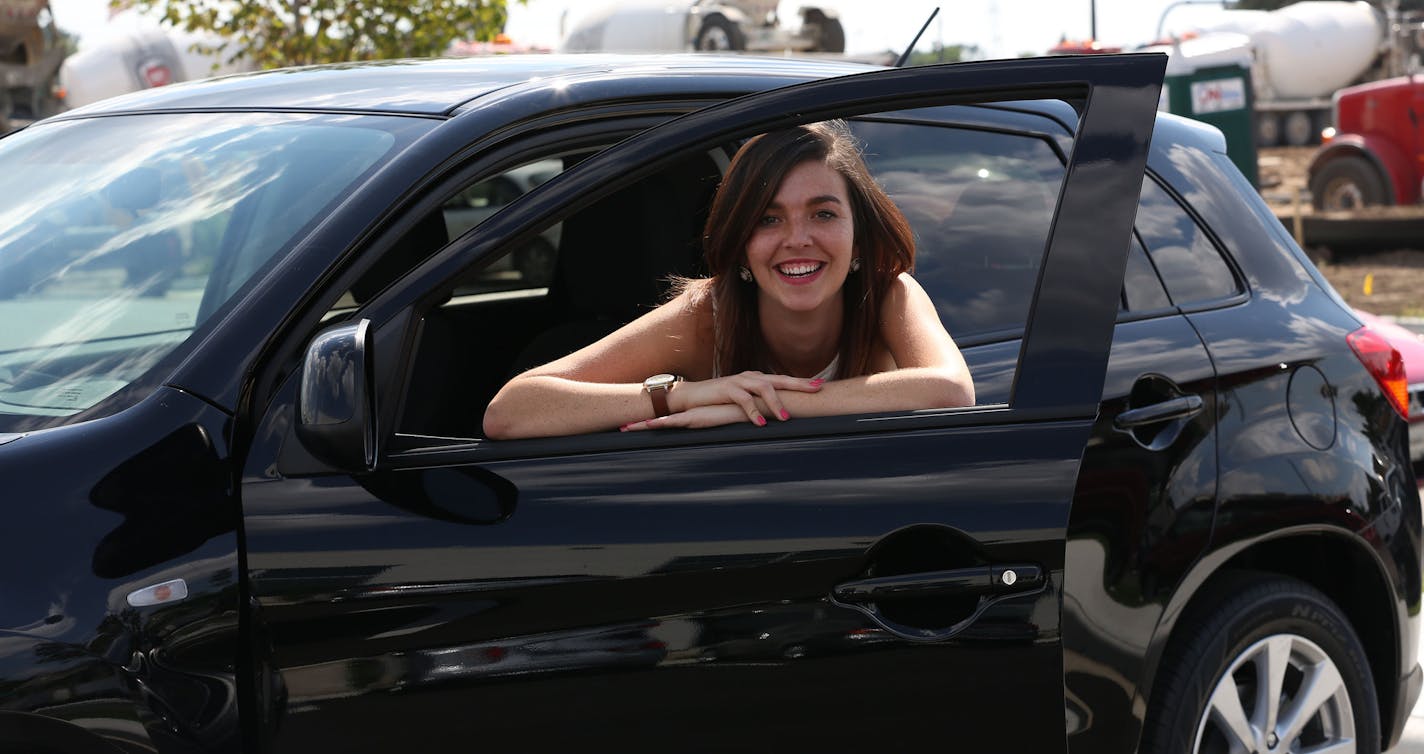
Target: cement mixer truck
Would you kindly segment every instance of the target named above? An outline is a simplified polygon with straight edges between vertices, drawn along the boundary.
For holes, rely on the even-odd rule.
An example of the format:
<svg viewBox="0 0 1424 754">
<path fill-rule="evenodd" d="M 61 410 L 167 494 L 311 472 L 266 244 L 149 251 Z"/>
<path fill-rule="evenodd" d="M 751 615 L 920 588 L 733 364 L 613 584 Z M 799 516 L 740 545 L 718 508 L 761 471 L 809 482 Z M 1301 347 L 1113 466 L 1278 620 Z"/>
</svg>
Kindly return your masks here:
<svg viewBox="0 0 1424 754">
<path fill-rule="evenodd" d="M 33 121 L 59 111 L 62 107 L 57 90 L 57 73 L 68 51 L 68 40 L 55 26 L 47 0 L 0 0 L 0 134 L 22 127 Z"/>
<path fill-rule="evenodd" d="M 844 29 L 836 13 L 827 7 L 802 7 L 799 11 L 801 25 L 794 29 L 786 27 L 777 14 L 778 0 L 684 0 L 680 2 L 664 0 L 621 0 L 594 5 L 577 20 L 559 47 L 563 52 L 634 52 L 691 50 L 717 52 L 750 51 L 843 53 L 845 49 Z"/>
<path fill-rule="evenodd" d="M 1201 29 L 1198 38 L 1214 33 L 1245 35 L 1253 54 L 1252 76 L 1255 98 L 1257 143 L 1261 146 L 1303 145 L 1317 142 L 1321 130 L 1330 123 L 1332 94 L 1345 86 L 1404 74 L 1419 67 L 1421 18 L 1401 18 L 1364 1 L 1306 0 L 1272 11 L 1234 10 L 1221 12 L 1220 20 Z"/>
<path fill-rule="evenodd" d="M 224 40 L 214 35 L 194 33 L 163 26 L 155 19 L 144 16 L 133 10 L 126 10 L 115 15 L 103 30 L 87 36 L 78 51 L 65 60 L 60 70 L 59 77 L 69 107 L 78 107 L 112 96 L 189 80 L 251 70 L 253 66 L 245 60 L 230 61 L 221 53 L 204 51 L 214 49 Z"/>
</svg>

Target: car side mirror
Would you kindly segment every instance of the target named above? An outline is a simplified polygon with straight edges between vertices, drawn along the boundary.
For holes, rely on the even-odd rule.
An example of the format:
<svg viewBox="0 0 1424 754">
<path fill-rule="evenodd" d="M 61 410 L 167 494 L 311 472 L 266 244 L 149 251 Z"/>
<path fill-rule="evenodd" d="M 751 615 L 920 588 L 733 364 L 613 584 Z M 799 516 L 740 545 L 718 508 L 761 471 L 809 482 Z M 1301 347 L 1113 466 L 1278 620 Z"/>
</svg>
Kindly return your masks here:
<svg viewBox="0 0 1424 754">
<path fill-rule="evenodd" d="M 306 349 L 297 408 L 296 434 L 309 453 L 321 461 L 344 471 L 368 471 L 374 468 L 376 452 L 376 415 L 374 402 L 370 337 L 370 320 L 364 319 L 356 323 L 333 327 L 318 334 Z"/>
</svg>

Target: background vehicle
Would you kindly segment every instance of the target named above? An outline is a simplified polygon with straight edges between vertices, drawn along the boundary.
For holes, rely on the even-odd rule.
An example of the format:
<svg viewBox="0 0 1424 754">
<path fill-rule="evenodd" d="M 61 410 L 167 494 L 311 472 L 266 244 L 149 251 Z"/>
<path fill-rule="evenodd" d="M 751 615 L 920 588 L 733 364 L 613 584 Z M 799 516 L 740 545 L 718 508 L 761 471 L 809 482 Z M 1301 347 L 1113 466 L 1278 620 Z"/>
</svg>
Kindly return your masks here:
<svg viewBox="0 0 1424 754">
<path fill-rule="evenodd" d="M 698 748 L 909 748 L 953 730 L 960 751 L 1031 751 L 1209 751 L 1234 731 L 1294 748 L 1394 742 L 1419 691 L 1420 513 L 1391 348 L 1340 301 L 1226 157 L 1220 132 L 1154 110 L 1166 62 L 1159 56 L 1097 56 L 874 70 L 841 62 L 692 55 L 504 58 L 305 68 L 147 91 L 68 113 L 0 141 L 0 260 L 65 251 L 0 311 L 0 481 L 13 525 L 0 528 L 0 742 L 105 741 L 137 750 L 467 750 L 472 740 L 524 750 Z M 707 202 L 739 141 L 773 127 L 844 116 L 918 236 L 917 274 L 970 363 L 981 405 L 677 432 L 615 433 L 495 443 L 479 436 L 481 410 L 509 375 L 598 338 L 665 299 L 669 276 L 697 275 Z M 473 187 L 553 159 L 561 170 L 456 237 L 449 209 Z M 179 244 L 160 296 L 115 263 L 161 237 Z M 558 226 L 552 280 L 521 280 L 502 261 Z M 1254 669 L 1288 682 L 1258 705 Z"/>
<path fill-rule="evenodd" d="M 65 92 L 65 102 L 70 107 L 79 107 L 113 96 L 174 83 L 225 74 L 252 70 L 251 64 L 244 61 L 227 61 L 222 53 L 209 53 L 201 50 L 218 46 L 223 41 L 215 35 L 194 33 L 160 25 L 157 21 L 130 10 L 115 14 L 103 31 L 85 39 L 76 53 L 65 60 L 58 74 Z"/>
<path fill-rule="evenodd" d="M 1206 27 L 1196 44 L 1209 48 L 1249 47 L 1255 56 L 1252 74 L 1255 96 L 1257 143 L 1261 146 L 1317 144 L 1321 130 L 1330 124 L 1332 94 L 1343 87 L 1420 70 L 1422 17 L 1392 17 L 1372 3 L 1305 0 L 1272 11 L 1232 10 L 1221 13 L 1221 20 Z"/>
<path fill-rule="evenodd" d="M 1309 182 L 1315 208 L 1329 210 L 1348 210 L 1373 205 L 1417 205 L 1424 197 L 1424 127 L 1419 115 L 1424 112 L 1424 75 L 1412 75 L 1342 89 L 1335 96 L 1335 134 L 1315 155 L 1309 167 Z"/>
<path fill-rule="evenodd" d="M 637 51 L 786 51 L 840 53 L 845 51 L 845 37 L 842 25 L 834 10 L 817 6 L 800 8 L 801 26 L 794 30 L 783 26 L 777 14 L 778 0 L 691 0 L 683 3 L 684 12 L 660 0 L 636 0 L 632 2 L 605 3 L 577 21 L 560 46 L 563 52 Z"/>
<path fill-rule="evenodd" d="M 47 0 L 0 0 L 0 134 L 60 111 L 62 107 L 57 96 L 57 73 L 61 63 L 69 52 L 69 40 L 56 28 Z"/>
</svg>

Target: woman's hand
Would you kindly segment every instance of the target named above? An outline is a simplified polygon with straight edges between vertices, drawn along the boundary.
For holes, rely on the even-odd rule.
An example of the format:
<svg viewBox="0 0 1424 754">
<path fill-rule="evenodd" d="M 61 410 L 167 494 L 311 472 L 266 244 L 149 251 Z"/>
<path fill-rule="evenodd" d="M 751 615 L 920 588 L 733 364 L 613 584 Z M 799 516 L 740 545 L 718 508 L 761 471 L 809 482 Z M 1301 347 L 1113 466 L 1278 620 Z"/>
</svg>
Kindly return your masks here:
<svg viewBox="0 0 1424 754">
<path fill-rule="evenodd" d="M 743 408 L 734 404 L 718 404 L 720 405 L 700 406 L 661 417 L 630 423 L 621 427 L 620 431 L 639 431 L 653 429 L 686 428 L 707 428 L 737 423 L 747 420 Z"/>
<path fill-rule="evenodd" d="M 764 411 L 780 421 L 788 420 L 790 415 L 777 394 L 777 389 L 811 393 L 819 391 L 825 380 L 800 378 L 749 371 L 734 375 L 702 381 L 687 381 L 676 383 L 668 397 L 673 412 L 669 416 L 623 425 L 623 431 L 671 427 L 702 427 L 719 426 L 745 420 L 762 427 L 767 423 Z"/>
</svg>

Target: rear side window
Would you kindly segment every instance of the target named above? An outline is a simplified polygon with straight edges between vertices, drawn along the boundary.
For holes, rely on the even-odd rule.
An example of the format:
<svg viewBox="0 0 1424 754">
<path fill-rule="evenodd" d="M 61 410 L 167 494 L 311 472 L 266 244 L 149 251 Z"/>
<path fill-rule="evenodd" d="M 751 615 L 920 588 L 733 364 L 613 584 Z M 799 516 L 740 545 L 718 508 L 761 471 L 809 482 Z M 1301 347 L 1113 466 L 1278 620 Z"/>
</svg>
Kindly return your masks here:
<svg viewBox="0 0 1424 754">
<path fill-rule="evenodd" d="M 1231 269 L 1207 234 L 1175 199 L 1149 177 L 1144 180 L 1137 220 L 1137 230 L 1174 304 L 1179 306 L 1229 297 L 1241 290 Z"/>
<path fill-rule="evenodd" d="M 1123 309 L 1132 312 L 1143 312 L 1164 309 L 1171 306 L 1171 302 L 1139 239 L 1133 234 L 1124 276 L 1123 293 Z"/>
</svg>

